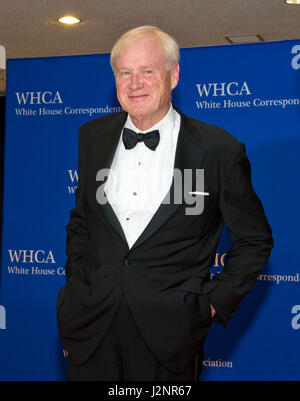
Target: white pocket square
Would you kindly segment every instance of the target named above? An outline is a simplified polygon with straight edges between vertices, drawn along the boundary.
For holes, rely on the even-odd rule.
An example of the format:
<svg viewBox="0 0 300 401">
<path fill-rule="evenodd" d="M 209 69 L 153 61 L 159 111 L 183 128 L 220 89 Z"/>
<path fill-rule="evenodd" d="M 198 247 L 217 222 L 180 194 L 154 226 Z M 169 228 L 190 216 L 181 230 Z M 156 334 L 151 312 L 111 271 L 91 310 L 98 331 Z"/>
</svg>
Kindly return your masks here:
<svg viewBox="0 0 300 401">
<path fill-rule="evenodd" d="M 194 195 L 202 195 L 206 196 L 210 194 L 207 192 L 201 192 L 195 191 L 193 192 L 189 192 L 189 194 Z"/>
</svg>

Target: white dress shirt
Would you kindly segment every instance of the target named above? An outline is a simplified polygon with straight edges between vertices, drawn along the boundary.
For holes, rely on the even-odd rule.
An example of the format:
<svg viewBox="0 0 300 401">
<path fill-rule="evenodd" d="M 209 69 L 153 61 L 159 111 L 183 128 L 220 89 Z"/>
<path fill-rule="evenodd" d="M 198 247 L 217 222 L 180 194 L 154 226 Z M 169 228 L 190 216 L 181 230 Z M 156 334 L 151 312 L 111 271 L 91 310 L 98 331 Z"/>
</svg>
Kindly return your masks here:
<svg viewBox="0 0 300 401">
<path fill-rule="evenodd" d="M 124 145 L 121 135 L 112 164 L 107 181 L 104 188 L 107 198 L 115 213 L 121 225 L 128 243 L 129 248 L 131 248 L 148 224 L 160 205 L 170 188 L 172 182 L 176 147 L 180 125 L 180 115 L 175 111 L 171 105 L 167 115 L 158 123 L 146 131 L 141 131 L 136 128 L 129 115 L 124 127 L 128 128 L 134 131 L 143 133 L 155 130 L 159 130 L 160 136 L 160 141 L 155 151 L 150 150 L 143 142 L 138 142 L 134 148 L 127 150 Z"/>
</svg>

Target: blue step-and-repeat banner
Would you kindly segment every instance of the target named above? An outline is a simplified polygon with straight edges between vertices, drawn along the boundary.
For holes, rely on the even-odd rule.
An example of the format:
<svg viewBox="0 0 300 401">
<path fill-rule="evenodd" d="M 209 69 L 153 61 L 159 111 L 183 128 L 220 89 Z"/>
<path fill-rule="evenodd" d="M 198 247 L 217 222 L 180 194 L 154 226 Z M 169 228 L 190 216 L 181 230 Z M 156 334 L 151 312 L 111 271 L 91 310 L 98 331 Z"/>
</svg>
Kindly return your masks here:
<svg viewBox="0 0 300 401">
<path fill-rule="evenodd" d="M 70 211 L 74 206 L 74 194 L 77 184 L 77 138 L 80 125 L 91 119 L 119 111 L 108 55 L 77 56 L 7 60 L 7 90 L 3 227 L 0 310 L 0 380 L 66 380 L 67 354 L 59 339 L 56 321 L 56 294 L 66 280 L 64 272 L 66 231 Z M 260 275 L 254 288 L 242 302 L 241 307 L 225 329 L 220 325 L 213 324 L 206 342 L 201 380 L 299 380 L 300 339 L 300 265 L 299 215 L 300 195 L 299 183 L 300 117 L 300 41 L 285 41 L 280 42 L 181 49 L 181 80 L 173 95 L 174 104 L 189 116 L 225 128 L 245 144 L 252 167 L 253 184 L 262 201 L 274 234 L 275 246 L 268 264 Z M 221 270 L 230 244 L 225 230 L 211 271 L 212 275 Z"/>
</svg>

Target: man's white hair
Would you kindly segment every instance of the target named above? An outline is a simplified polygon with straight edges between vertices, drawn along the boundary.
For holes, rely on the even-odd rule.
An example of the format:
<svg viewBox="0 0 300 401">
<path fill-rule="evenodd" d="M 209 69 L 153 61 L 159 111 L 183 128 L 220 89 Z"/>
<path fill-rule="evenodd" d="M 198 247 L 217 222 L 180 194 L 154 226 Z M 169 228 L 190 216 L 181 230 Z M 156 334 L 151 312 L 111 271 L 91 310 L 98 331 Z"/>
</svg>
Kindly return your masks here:
<svg viewBox="0 0 300 401">
<path fill-rule="evenodd" d="M 121 51 L 124 46 L 129 44 L 137 40 L 142 39 L 148 37 L 152 37 L 157 40 L 161 44 L 165 54 L 166 66 L 167 69 L 170 70 L 174 67 L 179 60 L 179 47 L 176 41 L 173 37 L 154 26 L 142 26 L 135 28 L 128 31 L 121 36 L 114 45 L 111 51 L 110 60 L 111 67 L 115 72 L 116 64 L 116 60 Z"/>
</svg>

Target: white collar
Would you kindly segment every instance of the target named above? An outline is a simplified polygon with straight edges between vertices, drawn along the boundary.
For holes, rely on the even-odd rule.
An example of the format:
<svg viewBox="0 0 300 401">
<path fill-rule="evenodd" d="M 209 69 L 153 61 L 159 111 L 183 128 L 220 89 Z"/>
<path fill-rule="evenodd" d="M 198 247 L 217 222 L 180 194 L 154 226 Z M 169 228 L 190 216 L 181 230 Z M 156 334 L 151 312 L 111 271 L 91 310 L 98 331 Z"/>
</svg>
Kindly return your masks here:
<svg viewBox="0 0 300 401">
<path fill-rule="evenodd" d="M 175 112 L 173 108 L 172 104 L 171 104 L 168 112 L 163 119 L 150 128 L 144 131 L 139 130 L 133 123 L 131 119 L 129 113 L 125 124 L 125 127 L 131 129 L 136 132 L 139 133 L 143 133 L 155 130 L 159 130 L 161 136 L 166 131 L 172 130 L 174 126 L 175 122 Z"/>
</svg>

